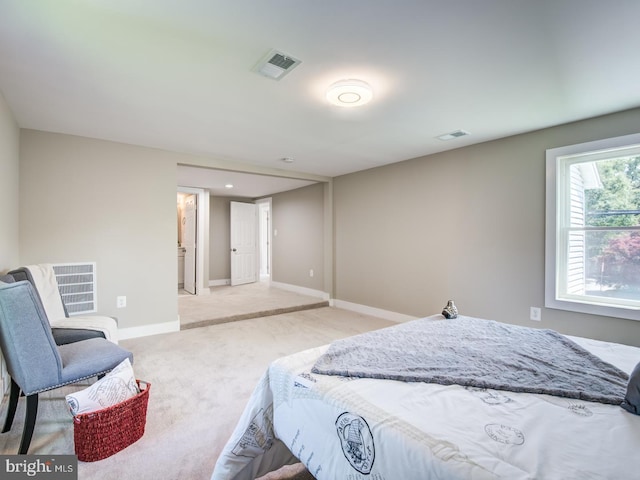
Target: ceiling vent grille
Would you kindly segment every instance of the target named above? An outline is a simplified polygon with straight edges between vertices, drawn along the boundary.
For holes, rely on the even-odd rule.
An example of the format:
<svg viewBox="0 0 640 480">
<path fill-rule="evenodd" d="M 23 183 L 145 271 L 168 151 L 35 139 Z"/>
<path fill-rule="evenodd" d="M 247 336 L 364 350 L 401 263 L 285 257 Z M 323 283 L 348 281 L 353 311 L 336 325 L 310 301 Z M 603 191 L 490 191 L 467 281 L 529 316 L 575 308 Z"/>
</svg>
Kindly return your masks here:
<svg viewBox="0 0 640 480">
<path fill-rule="evenodd" d="M 257 73 L 264 76 L 276 80 L 280 80 L 298 65 L 302 62 L 301 61 L 285 53 L 275 50 L 271 50 L 268 54 L 264 56 L 252 70 Z"/>
<path fill-rule="evenodd" d="M 441 140 L 449 140 L 465 136 L 470 135 L 470 133 L 464 130 L 457 130 L 452 132 L 438 136 L 437 138 Z"/>
</svg>

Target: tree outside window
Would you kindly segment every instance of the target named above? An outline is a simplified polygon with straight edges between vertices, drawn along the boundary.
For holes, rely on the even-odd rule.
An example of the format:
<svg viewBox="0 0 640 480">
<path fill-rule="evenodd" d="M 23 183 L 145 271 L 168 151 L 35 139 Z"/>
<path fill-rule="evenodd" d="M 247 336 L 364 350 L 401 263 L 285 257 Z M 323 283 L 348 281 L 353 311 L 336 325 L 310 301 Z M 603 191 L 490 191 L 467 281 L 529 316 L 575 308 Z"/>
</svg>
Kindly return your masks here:
<svg viewBox="0 0 640 480">
<path fill-rule="evenodd" d="M 640 226 L 640 155 L 593 162 L 602 184 L 601 188 L 585 189 L 585 227 L 598 229 L 587 235 L 589 239 L 588 243 L 586 261 L 587 282 L 586 291 L 588 295 L 628 298 L 632 300 L 640 300 L 640 232 L 625 228 Z"/>
</svg>

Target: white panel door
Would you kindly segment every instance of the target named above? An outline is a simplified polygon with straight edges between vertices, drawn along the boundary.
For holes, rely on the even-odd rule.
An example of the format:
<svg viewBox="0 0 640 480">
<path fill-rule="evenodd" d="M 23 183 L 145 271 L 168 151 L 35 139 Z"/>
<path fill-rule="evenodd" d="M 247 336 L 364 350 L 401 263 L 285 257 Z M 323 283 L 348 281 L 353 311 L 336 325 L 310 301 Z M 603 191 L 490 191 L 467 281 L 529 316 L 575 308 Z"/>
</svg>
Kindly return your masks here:
<svg viewBox="0 0 640 480">
<path fill-rule="evenodd" d="M 187 195 L 185 199 L 182 222 L 183 232 L 182 245 L 185 250 L 184 263 L 184 290 L 192 294 L 196 294 L 196 195 Z"/>
<path fill-rule="evenodd" d="M 230 238 L 231 256 L 231 285 L 237 285 L 255 282 L 257 281 L 257 209 L 255 204 L 236 202 L 231 202 Z"/>
</svg>

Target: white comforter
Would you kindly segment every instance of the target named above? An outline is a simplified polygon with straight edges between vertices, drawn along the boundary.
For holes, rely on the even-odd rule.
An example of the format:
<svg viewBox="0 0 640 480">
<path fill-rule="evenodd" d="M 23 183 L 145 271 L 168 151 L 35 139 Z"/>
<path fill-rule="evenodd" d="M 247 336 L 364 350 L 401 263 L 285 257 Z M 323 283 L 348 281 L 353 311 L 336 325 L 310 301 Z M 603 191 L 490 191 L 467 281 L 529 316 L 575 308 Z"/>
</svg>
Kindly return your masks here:
<svg viewBox="0 0 640 480">
<path fill-rule="evenodd" d="M 640 471 L 640 417 L 627 412 L 620 407 L 551 396 L 421 383 L 406 383 L 388 380 L 356 379 L 310 374 L 314 361 L 328 347 L 320 347 L 277 360 L 268 369 L 256 388 L 233 434 L 216 464 L 211 480 L 251 480 L 285 464 L 301 460 L 318 480 L 505 479 L 556 479 L 560 480 L 611 479 L 637 479 Z M 571 337 L 575 341 L 602 358 L 629 373 L 640 360 L 640 348 Z"/>
</svg>

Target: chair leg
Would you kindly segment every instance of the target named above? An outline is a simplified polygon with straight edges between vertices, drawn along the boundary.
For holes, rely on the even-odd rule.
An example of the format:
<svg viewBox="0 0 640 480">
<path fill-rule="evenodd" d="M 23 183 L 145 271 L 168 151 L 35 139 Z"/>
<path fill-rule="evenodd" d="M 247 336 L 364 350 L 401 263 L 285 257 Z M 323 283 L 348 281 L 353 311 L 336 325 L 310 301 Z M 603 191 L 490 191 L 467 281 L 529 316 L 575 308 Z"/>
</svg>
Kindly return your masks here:
<svg viewBox="0 0 640 480">
<path fill-rule="evenodd" d="M 17 404 L 20 392 L 20 388 L 12 378 L 11 381 L 11 387 L 6 419 L 2 430 L 2 434 L 8 432 L 11 428 L 14 418 L 17 406 Z"/>
<path fill-rule="evenodd" d="M 38 405 L 38 393 L 27 396 L 27 404 L 24 429 L 18 454 L 23 455 L 27 454 L 33 434 L 37 415 Z"/>
</svg>

